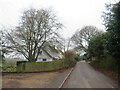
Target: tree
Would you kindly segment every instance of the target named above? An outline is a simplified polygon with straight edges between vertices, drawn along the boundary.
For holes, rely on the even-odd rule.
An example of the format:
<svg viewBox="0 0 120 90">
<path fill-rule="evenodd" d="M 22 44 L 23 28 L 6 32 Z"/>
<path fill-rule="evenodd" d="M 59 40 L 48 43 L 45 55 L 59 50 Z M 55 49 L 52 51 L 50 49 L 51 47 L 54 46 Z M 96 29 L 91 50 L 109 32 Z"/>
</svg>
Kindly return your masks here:
<svg viewBox="0 0 120 90">
<path fill-rule="evenodd" d="M 23 12 L 23 16 L 21 17 L 21 21 L 19 25 L 20 26 L 15 27 L 15 29 L 11 30 L 11 32 L 6 34 L 6 37 L 9 43 L 8 48 L 13 50 L 16 51 L 21 54 L 29 61 L 36 61 L 38 57 L 41 52 L 41 48 L 46 44 L 44 43 L 51 41 L 49 40 L 53 39 L 56 34 L 58 29 L 62 28 L 62 24 L 57 21 L 56 16 L 51 10 L 46 9 L 42 9 L 38 10 L 32 8 Z"/>
<path fill-rule="evenodd" d="M 114 57 L 119 59 L 120 57 L 120 0 L 119 2 L 115 4 L 110 4 L 105 6 L 107 7 L 107 12 L 104 12 L 103 16 L 104 18 L 104 23 L 106 27 L 106 29 L 109 34 L 108 42 L 109 44 L 108 45 L 108 49 L 111 55 Z"/>
<path fill-rule="evenodd" d="M 65 39 L 64 38 L 62 42 L 63 42 L 64 53 L 65 52 L 70 50 L 72 46 L 71 43 L 71 39 L 69 38 Z"/>
<path fill-rule="evenodd" d="M 104 12 L 103 16 L 104 18 L 104 23 L 106 27 L 107 32 L 109 33 L 108 42 L 107 46 L 110 54 L 115 58 L 118 59 L 120 58 L 120 0 L 118 3 L 114 4 L 112 4 L 106 5 L 107 9 L 107 12 Z"/>
<path fill-rule="evenodd" d="M 90 57 L 97 57 L 98 60 L 102 57 L 107 53 L 106 46 L 106 39 L 107 33 L 105 33 L 98 35 L 93 37 L 93 38 L 90 39 L 88 47 L 88 53 Z"/>
<path fill-rule="evenodd" d="M 104 23 L 106 27 L 106 29 L 109 34 L 108 40 L 106 41 L 108 41 L 107 46 L 109 48 L 107 48 L 109 52 L 110 55 L 116 59 L 115 61 L 114 61 L 117 67 L 118 75 L 119 73 L 118 77 L 119 79 L 120 72 L 119 68 L 120 70 L 120 1 L 115 4 L 111 4 L 107 5 L 107 12 L 104 12 L 103 16 L 104 18 Z M 120 84 L 120 80 L 118 80 L 119 85 Z"/>
<path fill-rule="evenodd" d="M 5 53 L 7 53 L 7 50 L 5 46 L 5 41 L 4 30 L 3 32 L 1 28 L 0 33 L 0 60 L 3 64 L 5 61 Z"/>
<path fill-rule="evenodd" d="M 80 30 L 79 30 L 73 35 L 71 39 L 75 47 L 75 51 L 76 50 L 80 51 L 81 50 L 85 52 L 86 52 L 88 47 L 88 43 L 93 36 L 94 38 L 94 36 L 99 34 L 102 33 L 99 29 L 93 26 L 86 26 L 84 27 Z"/>
<path fill-rule="evenodd" d="M 65 39 L 58 34 L 55 35 L 57 36 L 53 38 L 50 42 L 50 44 L 56 46 L 56 48 L 62 51 L 63 52 L 70 50 L 72 46 L 71 43 L 71 39 L 70 38 L 66 39 Z"/>
<path fill-rule="evenodd" d="M 60 36 L 57 32 L 53 39 L 52 38 L 49 42 L 50 45 L 54 46 L 59 50 L 63 52 L 64 52 L 64 40 L 65 40 L 62 36 L 61 38 L 61 34 Z"/>
</svg>

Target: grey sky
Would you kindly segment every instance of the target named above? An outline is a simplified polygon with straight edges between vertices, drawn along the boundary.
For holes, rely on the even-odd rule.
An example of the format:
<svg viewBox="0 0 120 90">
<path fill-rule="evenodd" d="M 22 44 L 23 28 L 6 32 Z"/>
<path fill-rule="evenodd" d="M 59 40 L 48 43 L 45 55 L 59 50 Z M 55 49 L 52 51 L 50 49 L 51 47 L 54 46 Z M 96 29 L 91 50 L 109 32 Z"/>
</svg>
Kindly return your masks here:
<svg viewBox="0 0 120 90">
<path fill-rule="evenodd" d="M 112 3 L 116 0 L 0 0 L 0 25 L 2 25 L 6 27 L 13 27 L 17 25 L 24 10 L 25 9 L 32 7 L 37 8 L 48 8 L 50 7 L 54 9 L 55 13 L 56 13 L 59 20 L 63 23 L 65 27 L 61 32 L 62 36 L 65 38 L 71 37 L 74 32 L 79 28 L 83 28 L 81 27 L 88 25 L 93 25 L 99 28 L 104 30 L 104 25 L 103 27 L 102 22 L 103 24 L 101 16 L 102 15 L 102 11 L 105 11 L 105 3 Z"/>
</svg>

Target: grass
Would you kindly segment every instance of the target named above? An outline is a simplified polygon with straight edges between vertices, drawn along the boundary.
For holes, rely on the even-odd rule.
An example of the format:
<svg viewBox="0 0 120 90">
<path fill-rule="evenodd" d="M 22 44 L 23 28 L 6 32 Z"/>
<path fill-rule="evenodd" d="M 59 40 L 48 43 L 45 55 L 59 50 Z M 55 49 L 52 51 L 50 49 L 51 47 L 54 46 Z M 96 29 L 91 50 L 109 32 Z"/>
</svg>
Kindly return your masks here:
<svg viewBox="0 0 120 90">
<path fill-rule="evenodd" d="M 16 67 L 7 67 L 3 66 L 2 68 L 2 72 L 15 72 L 16 71 Z"/>
</svg>

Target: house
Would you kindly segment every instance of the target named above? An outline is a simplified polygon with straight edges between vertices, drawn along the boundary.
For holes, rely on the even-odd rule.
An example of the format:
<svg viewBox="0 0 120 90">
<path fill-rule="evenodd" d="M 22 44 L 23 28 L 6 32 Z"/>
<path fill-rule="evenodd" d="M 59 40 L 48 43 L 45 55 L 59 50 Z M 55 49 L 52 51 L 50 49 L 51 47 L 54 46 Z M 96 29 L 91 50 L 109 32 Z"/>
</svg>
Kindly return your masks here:
<svg viewBox="0 0 120 90">
<path fill-rule="evenodd" d="M 38 58 L 37 62 L 46 61 L 52 61 L 61 59 L 63 56 L 63 55 L 62 51 L 61 51 L 56 48 L 55 47 L 55 46 L 46 45 L 46 46 L 42 48 L 41 53 L 38 57 Z"/>
<path fill-rule="evenodd" d="M 57 48 L 54 47 L 56 46 L 45 45 L 41 50 L 41 52 L 38 57 L 38 60 L 36 62 L 48 61 L 52 61 L 61 59 L 63 56 L 63 55 L 62 51 L 57 49 Z M 26 61 L 25 57 L 21 54 L 19 53 L 20 54 L 16 54 L 16 52 L 10 52 L 10 53 L 5 55 L 6 58 L 15 60 L 19 61 L 23 60 L 21 61 Z"/>
</svg>

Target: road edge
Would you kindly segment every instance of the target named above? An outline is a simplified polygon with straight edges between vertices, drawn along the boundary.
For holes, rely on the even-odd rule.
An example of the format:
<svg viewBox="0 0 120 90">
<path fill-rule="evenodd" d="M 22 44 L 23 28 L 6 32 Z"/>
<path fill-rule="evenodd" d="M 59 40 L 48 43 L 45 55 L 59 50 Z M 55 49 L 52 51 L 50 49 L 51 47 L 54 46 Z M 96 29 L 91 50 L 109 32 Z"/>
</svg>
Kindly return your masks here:
<svg viewBox="0 0 120 90">
<path fill-rule="evenodd" d="M 62 88 L 63 85 L 66 81 L 72 72 L 74 68 L 74 66 L 65 78 L 61 84 L 58 88 L 58 89 Z"/>
</svg>

